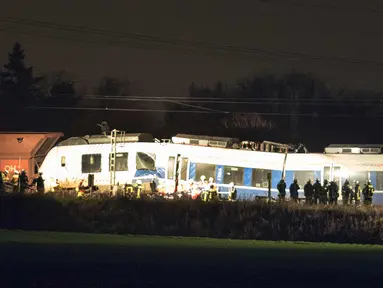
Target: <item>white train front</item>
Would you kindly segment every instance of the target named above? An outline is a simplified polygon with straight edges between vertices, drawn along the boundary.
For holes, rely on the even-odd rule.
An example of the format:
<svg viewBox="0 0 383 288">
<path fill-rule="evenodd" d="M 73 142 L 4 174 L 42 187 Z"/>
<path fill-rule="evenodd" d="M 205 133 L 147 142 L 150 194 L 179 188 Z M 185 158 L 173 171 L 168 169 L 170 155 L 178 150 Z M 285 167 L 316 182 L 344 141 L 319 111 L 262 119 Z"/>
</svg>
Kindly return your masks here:
<svg viewBox="0 0 383 288">
<path fill-rule="evenodd" d="M 173 136 L 173 141 L 161 142 L 147 134 L 123 134 L 115 145 L 115 169 L 110 173 L 110 161 L 113 145 L 110 136 L 93 136 L 70 138 L 60 143 L 49 152 L 39 170 L 43 173 L 45 179 L 46 191 L 49 191 L 57 179 L 63 188 L 75 188 L 81 180 L 87 179 L 89 174 L 94 174 L 94 184 L 102 190 L 110 189 L 112 173 L 115 173 L 115 183 L 124 184 L 134 183 L 137 179 L 141 179 L 145 182 L 155 179 L 166 186 L 169 192 L 174 190 L 175 178 L 179 174 L 179 182 L 183 183 L 191 179 L 198 181 L 201 175 L 214 178 L 220 192 L 226 192 L 230 182 L 236 183 L 239 199 L 251 199 L 257 196 L 267 196 L 268 181 L 267 176 L 271 172 L 271 190 L 273 197 L 277 196 L 276 186 L 284 170 L 286 183 L 289 185 L 296 177 L 302 189 L 308 179 L 333 180 L 339 181 L 340 187 L 346 179 L 352 181 L 358 179 L 362 185 L 369 178 L 376 189 L 374 204 L 383 204 L 383 154 L 376 147 L 368 148 L 347 148 L 331 147 L 327 149 L 330 153 L 317 154 L 309 153 L 286 153 L 254 151 L 249 149 L 221 148 L 220 147 L 233 147 L 232 139 L 224 138 L 182 135 Z M 303 192 L 301 188 L 299 197 L 303 197 Z"/>
</svg>

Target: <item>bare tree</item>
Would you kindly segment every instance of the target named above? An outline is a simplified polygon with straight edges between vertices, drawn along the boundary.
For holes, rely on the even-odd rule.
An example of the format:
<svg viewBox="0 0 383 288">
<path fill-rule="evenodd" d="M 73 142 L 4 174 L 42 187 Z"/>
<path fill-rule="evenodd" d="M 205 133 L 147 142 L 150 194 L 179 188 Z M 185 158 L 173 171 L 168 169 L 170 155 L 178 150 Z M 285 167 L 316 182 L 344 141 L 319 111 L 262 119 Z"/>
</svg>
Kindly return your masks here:
<svg viewBox="0 0 383 288">
<path fill-rule="evenodd" d="M 222 119 L 222 123 L 225 128 L 233 128 L 246 129 L 250 128 L 257 129 L 272 130 L 275 126 L 275 124 L 271 121 L 265 119 L 256 113 L 237 113 L 237 112 L 232 114 L 228 117 Z"/>
</svg>

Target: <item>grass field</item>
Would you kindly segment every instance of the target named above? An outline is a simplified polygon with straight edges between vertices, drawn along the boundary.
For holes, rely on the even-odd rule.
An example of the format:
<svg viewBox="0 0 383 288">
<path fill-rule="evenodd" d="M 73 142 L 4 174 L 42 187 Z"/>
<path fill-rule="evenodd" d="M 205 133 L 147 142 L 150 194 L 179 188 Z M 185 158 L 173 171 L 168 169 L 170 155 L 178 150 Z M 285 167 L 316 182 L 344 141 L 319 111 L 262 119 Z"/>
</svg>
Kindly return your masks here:
<svg viewBox="0 0 383 288">
<path fill-rule="evenodd" d="M 280 287 L 288 281 L 293 281 L 295 287 L 361 287 L 370 279 L 379 285 L 381 269 L 383 262 L 383 247 L 379 246 L 313 243 L 272 242 L 193 238 L 155 237 L 42 232 L 0 231 L 0 258 L 3 287 L 65 287 L 159 287 L 173 285 L 185 287 L 256 287 Z"/>
</svg>

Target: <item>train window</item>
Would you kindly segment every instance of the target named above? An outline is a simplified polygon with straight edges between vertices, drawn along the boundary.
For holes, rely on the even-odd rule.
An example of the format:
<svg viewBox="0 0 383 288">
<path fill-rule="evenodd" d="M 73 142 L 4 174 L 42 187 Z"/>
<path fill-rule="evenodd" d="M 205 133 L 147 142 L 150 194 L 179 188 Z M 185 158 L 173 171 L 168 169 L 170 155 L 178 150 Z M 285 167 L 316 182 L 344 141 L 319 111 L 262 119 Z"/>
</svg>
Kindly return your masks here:
<svg viewBox="0 0 383 288">
<path fill-rule="evenodd" d="M 61 167 L 65 167 L 66 165 L 66 158 L 67 157 L 63 156 L 61 158 Z"/>
<path fill-rule="evenodd" d="M 244 179 L 244 168 L 240 167 L 236 167 L 226 166 L 224 168 L 224 184 L 229 184 L 232 182 L 237 185 L 243 185 Z"/>
<path fill-rule="evenodd" d="M 137 151 L 136 160 L 136 169 L 139 170 L 148 170 L 155 171 L 156 169 L 155 163 L 156 159 L 156 155 L 154 153 L 138 152 Z"/>
<path fill-rule="evenodd" d="M 381 191 L 383 190 L 383 172 L 381 171 L 377 171 L 376 174 L 376 185 L 375 189 Z M 363 188 L 363 185 L 360 187 Z M 361 184 L 363 184 L 362 182 Z"/>
<path fill-rule="evenodd" d="M 331 177 L 330 171 L 331 173 L 330 168 L 331 167 L 324 167 L 324 176 L 323 174 L 324 179 L 326 179 L 330 181 L 331 180 L 330 177 L 331 179 L 330 175 Z"/>
<path fill-rule="evenodd" d="M 313 182 L 317 179 L 314 179 L 315 176 L 314 171 L 295 171 L 294 174 L 294 179 L 296 179 L 298 180 L 298 184 L 303 185 L 309 180 L 311 180 L 313 184 Z"/>
<path fill-rule="evenodd" d="M 169 156 L 168 165 L 168 174 L 167 179 L 172 180 L 174 180 L 175 164 L 175 160 L 176 158 L 172 156 L 170 158 Z"/>
<path fill-rule="evenodd" d="M 254 187 L 258 187 L 267 188 L 268 186 L 268 173 L 271 173 L 271 170 L 261 169 L 253 169 L 252 174 L 252 186 Z"/>
<path fill-rule="evenodd" d="M 86 155 L 82 155 L 82 173 L 97 173 L 101 172 L 101 154 L 84 154 Z"/>
<path fill-rule="evenodd" d="M 187 177 L 187 173 L 188 165 L 189 161 L 188 158 L 182 158 L 181 168 L 180 179 L 183 180 L 188 180 Z"/>
<path fill-rule="evenodd" d="M 355 181 L 359 181 L 360 185 L 361 183 L 361 188 L 365 187 L 364 186 L 364 185 L 369 178 L 369 174 L 368 171 L 356 171 L 349 175 L 349 177 L 342 178 L 342 185 L 346 179 L 349 180 L 350 184 L 353 185 L 355 185 L 351 182 Z"/>
<path fill-rule="evenodd" d="M 116 171 L 128 171 L 128 153 L 116 153 L 115 170 Z M 112 154 L 110 152 L 109 159 L 109 171 L 110 169 L 111 158 Z"/>
<path fill-rule="evenodd" d="M 207 181 L 211 176 L 214 180 L 215 179 L 216 169 L 216 165 L 211 164 L 197 163 L 196 164 L 196 181 L 199 181 L 201 176 L 205 176 Z"/>
</svg>

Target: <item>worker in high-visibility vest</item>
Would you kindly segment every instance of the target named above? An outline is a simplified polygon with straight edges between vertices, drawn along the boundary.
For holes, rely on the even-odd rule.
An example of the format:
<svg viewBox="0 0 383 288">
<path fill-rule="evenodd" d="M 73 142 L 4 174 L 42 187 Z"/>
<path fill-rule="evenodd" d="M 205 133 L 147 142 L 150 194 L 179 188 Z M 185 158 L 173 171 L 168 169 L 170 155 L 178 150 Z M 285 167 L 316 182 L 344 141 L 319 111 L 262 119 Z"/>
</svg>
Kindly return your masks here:
<svg viewBox="0 0 383 288">
<path fill-rule="evenodd" d="M 233 182 L 232 181 L 229 185 L 229 191 L 228 200 L 231 201 L 235 201 L 237 198 L 237 191 Z"/>
<path fill-rule="evenodd" d="M 0 170 L 0 194 L 2 195 L 5 191 L 5 186 L 4 184 L 7 180 L 7 176 L 8 172 L 7 171 L 1 172 Z"/>
<path fill-rule="evenodd" d="M 77 194 L 77 198 L 82 199 L 84 197 L 85 193 L 84 189 L 85 189 L 84 185 L 83 184 L 84 180 L 81 180 L 77 188 L 76 187 Z"/>
<path fill-rule="evenodd" d="M 141 193 L 143 189 L 142 181 L 141 180 L 137 180 L 135 184 L 133 184 L 134 189 L 136 193 L 136 199 L 141 199 Z"/>
<path fill-rule="evenodd" d="M 201 200 L 205 202 L 207 202 L 209 199 L 209 191 L 207 190 L 203 190 L 200 194 Z"/>
<path fill-rule="evenodd" d="M 360 205 L 361 195 L 361 188 L 358 180 L 354 180 L 354 191 L 353 196 L 355 203 L 356 206 Z M 350 204 L 352 204 L 352 199 L 351 202 Z"/>
<path fill-rule="evenodd" d="M 364 188 L 363 187 L 362 193 L 364 197 L 364 202 L 363 202 L 365 206 L 371 206 L 372 204 L 374 192 L 374 187 L 371 182 L 372 181 L 368 180 L 367 181 Z"/>
</svg>

